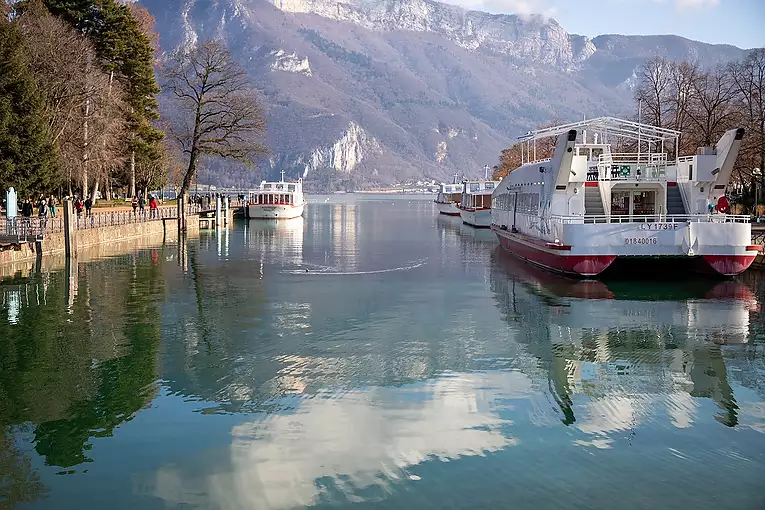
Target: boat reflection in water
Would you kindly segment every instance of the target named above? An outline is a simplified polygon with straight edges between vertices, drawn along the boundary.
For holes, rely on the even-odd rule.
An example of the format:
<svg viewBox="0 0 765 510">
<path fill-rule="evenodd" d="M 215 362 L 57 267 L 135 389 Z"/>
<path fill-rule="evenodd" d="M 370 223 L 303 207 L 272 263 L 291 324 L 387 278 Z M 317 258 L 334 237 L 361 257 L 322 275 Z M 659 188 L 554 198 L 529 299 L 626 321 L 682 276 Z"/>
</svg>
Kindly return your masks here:
<svg viewBox="0 0 765 510">
<path fill-rule="evenodd" d="M 261 259 L 261 263 L 271 263 L 300 265 L 303 261 L 304 218 L 300 216 L 292 219 L 262 219 L 256 222 L 246 222 L 243 229 L 244 241 L 245 246 L 254 253 L 258 253 Z"/>
<path fill-rule="evenodd" d="M 734 281 L 718 283 L 707 281 L 666 284 L 659 282 L 620 282 L 615 284 L 567 279 L 528 265 L 495 248 L 492 254 L 491 290 L 507 323 L 517 331 L 516 337 L 538 361 L 538 367 L 547 372 L 550 391 L 557 403 L 561 421 L 594 436 L 589 445 L 608 447 L 610 432 L 633 430 L 644 420 L 658 420 L 665 413 L 673 427 L 685 428 L 696 422 L 700 396 L 713 399 L 721 411 L 714 419 L 728 426 L 738 425 L 738 407 L 728 380 L 730 376 L 729 364 L 745 364 L 742 348 L 750 339 L 750 313 L 759 310 L 758 300 L 746 286 Z M 578 394 L 588 399 L 581 410 L 573 404 Z"/>
</svg>

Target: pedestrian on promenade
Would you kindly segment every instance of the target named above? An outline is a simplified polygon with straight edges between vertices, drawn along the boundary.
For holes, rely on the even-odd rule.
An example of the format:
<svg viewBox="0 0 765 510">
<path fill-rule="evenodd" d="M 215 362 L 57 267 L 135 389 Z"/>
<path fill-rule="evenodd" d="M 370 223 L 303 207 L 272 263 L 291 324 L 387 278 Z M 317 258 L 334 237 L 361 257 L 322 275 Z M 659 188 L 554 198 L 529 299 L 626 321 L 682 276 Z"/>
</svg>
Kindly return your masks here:
<svg viewBox="0 0 765 510">
<path fill-rule="evenodd" d="M 43 195 L 40 195 L 37 208 L 38 212 L 39 223 L 40 233 L 44 231 L 47 221 L 48 209 L 47 205 L 47 201 Z"/>
<path fill-rule="evenodd" d="M 150 213 L 150 218 L 154 218 L 158 217 L 158 202 L 156 197 L 152 195 L 151 194 L 149 199 Z"/>
<path fill-rule="evenodd" d="M 54 196 L 52 195 L 51 195 L 48 200 L 48 206 L 51 218 L 56 216 L 56 208 L 57 202 Z"/>
<path fill-rule="evenodd" d="M 75 201 L 74 204 L 77 215 L 78 218 L 82 216 L 83 209 L 84 205 L 82 200 L 78 197 Z"/>
<path fill-rule="evenodd" d="M 92 200 L 89 196 L 85 201 L 84 204 L 86 215 L 87 217 L 91 216 L 92 212 L 92 208 L 93 204 Z"/>
<path fill-rule="evenodd" d="M 132 197 L 131 204 L 133 211 L 133 213 L 135 216 L 138 205 L 138 199 L 135 195 Z"/>
<path fill-rule="evenodd" d="M 143 195 L 144 194 L 139 194 L 138 204 L 139 206 L 140 212 L 142 216 L 145 216 L 145 209 L 146 201 Z"/>
</svg>

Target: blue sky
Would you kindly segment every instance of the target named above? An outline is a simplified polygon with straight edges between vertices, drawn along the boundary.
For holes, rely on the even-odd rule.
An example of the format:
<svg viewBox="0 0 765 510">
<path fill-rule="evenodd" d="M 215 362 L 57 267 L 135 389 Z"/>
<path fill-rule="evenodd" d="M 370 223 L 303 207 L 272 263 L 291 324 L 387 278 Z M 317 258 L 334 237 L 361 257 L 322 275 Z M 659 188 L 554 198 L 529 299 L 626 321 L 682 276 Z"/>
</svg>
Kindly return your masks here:
<svg viewBox="0 0 765 510">
<path fill-rule="evenodd" d="M 519 14 L 540 13 L 554 17 L 568 32 L 592 36 L 609 33 L 630 34 L 674 34 L 704 42 L 732 44 L 744 48 L 765 47 L 765 0 L 444 0 L 467 8 L 499 13 L 515 13 Z"/>
</svg>

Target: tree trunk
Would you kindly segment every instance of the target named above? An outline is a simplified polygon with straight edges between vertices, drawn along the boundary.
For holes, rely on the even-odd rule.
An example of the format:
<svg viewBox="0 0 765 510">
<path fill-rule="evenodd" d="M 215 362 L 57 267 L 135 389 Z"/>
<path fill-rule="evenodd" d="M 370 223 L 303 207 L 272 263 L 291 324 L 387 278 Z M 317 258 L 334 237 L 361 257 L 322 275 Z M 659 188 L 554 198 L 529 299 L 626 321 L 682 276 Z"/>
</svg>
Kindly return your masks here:
<svg viewBox="0 0 765 510">
<path fill-rule="evenodd" d="M 91 195 L 91 199 L 93 204 L 95 205 L 97 198 L 99 187 L 99 179 L 95 179 Z"/>
<path fill-rule="evenodd" d="M 88 123 L 90 112 L 90 100 L 88 97 L 85 101 L 84 113 L 83 136 L 83 165 L 82 188 L 82 195 L 83 199 L 87 197 L 88 193 L 88 182 L 89 174 L 88 176 L 89 156 L 88 152 L 89 138 L 89 123 Z"/>
<path fill-rule="evenodd" d="M 185 232 L 187 228 L 187 220 L 186 220 L 188 204 L 189 204 L 188 193 L 193 177 L 196 172 L 198 154 L 195 143 L 192 147 L 189 164 L 186 174 L 184 177 L 179 195 L 178 196 L 183 199 L 178 201 L 182 203 L 179 213 L 179 229 Z"/>
<path fill-rule="evenodd" d="M 130 193 L 131 197 L 136 195 L 136 179 L 135 156 L 135 151 L 131 151 L 130 162 Z"/>
</svg>

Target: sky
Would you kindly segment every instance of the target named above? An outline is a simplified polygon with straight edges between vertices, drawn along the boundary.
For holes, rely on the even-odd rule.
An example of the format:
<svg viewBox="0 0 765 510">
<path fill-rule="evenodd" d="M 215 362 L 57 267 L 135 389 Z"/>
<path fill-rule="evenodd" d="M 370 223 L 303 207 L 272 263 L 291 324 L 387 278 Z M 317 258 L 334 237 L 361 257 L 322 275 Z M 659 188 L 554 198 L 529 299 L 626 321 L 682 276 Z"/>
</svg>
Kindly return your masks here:
<svg viewBox="0 0 765 510">
<path fill-rule="evenodd" d="M 441 0 L 471 9 L 481 10 L 495 13 L 542 14 L 553 17 L 569 32 L 592 37 L 603 34 L 674 34 L 704 42 L 730 44 L 744 48 L 765 47 L 765 0 Z"/>
</svg>

